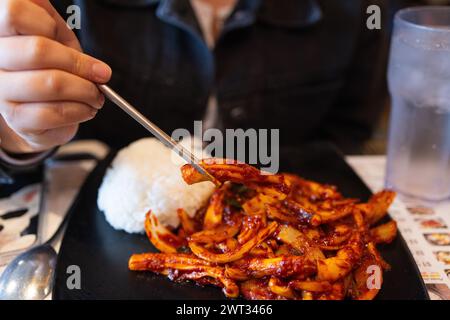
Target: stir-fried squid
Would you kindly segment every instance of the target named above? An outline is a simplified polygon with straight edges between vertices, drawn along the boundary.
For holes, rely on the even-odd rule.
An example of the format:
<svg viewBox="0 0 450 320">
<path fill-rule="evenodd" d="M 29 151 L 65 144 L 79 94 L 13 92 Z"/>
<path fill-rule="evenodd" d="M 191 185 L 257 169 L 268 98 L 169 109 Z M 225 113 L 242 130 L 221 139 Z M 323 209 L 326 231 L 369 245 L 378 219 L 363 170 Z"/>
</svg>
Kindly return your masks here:
<svg viewBox="0 0 450 320">
<path fill-rule="evenodd" d="M 202 161 L 202 165 L 219 183 L 207 206 L 201 210 L 191 219 L 181 207 L 177 212 L 181 222 L 178 230 L 170 230 L 160 224 L 152 212 L 147 213 L 145 229 L 150 241 L 161 253 L 134 254 L 129 261 L 129 270 L 149 271 L 167 276 L 174 281 L 194 281 L 201 285 L 220 286 L 227 297 L 234 298 L 241 296 L 247 299 L 296 299 L 300 300 L 373 299 L 379 291 L 383 280 L 382 273 L 390 267 L 377 250 L 376 244 L 393 242 L 397 232 L 396 222 L 392 221 L 380 225 L 379 221 L 384 217 L 395 196 L 394 192 L 385 190 L 372 196 L 366 204 L 354 199 L 344 198 L 336 187 L 307 180 L 291 174 L 270 175 L 248 165 L 227 160 L 212 159 Z M 182 169 L 182 175 L 188 185 L 207 180 L 190 165 L 184 165 Z"/>
</svg>

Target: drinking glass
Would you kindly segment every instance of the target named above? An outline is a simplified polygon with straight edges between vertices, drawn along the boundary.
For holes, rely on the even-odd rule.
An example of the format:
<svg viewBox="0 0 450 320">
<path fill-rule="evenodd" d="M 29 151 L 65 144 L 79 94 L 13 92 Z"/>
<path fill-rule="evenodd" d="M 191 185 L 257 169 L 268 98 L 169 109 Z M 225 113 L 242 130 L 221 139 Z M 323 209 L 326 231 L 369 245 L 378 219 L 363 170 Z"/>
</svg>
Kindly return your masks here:
<svg viewBox="0 0 450 320">
<path fill-rule="evenodd" d="M 432 6 L 430 7 L 417 7 L 400 10 L 395 16 L 388 72 L 388 81 L 392 104 L 389 134 L 386 181 L 386 186 L 395 190 L 402 194 L 425 200 L 442 200 L 450 197 L 450 6 Z"/>
</svg>

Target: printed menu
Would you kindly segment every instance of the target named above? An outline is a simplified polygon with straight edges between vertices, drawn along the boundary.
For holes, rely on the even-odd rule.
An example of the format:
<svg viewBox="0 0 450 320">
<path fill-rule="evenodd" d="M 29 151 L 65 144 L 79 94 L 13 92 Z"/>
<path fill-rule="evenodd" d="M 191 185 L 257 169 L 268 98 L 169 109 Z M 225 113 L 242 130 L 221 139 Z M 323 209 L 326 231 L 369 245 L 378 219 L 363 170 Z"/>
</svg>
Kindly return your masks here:
<svg viewBox="0 0 450 320">
<path fill-rule="evenodd" d="M 438 300 L 450 300 L 450 201 L 436 202 L 431 202 L 425 203 L 421 201 L 398 196 L 389 210 L 390 214 L 398 223 L 398 227 L 404 238 L 418 266 L 428 290 L 431 299 Z M 385 165 L 386 159 L 384 156 L 352 156 L 347 158 L 348 162 L 370 188 L 374 192 L 384 188 Z"/>
</svg>

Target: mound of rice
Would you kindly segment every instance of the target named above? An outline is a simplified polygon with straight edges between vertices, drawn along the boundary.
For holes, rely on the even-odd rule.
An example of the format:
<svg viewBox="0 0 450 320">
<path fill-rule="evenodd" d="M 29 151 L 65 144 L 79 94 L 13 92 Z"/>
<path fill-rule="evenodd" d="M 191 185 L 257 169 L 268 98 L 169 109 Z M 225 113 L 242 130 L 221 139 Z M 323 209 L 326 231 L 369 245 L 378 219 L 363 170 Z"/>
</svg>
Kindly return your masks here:
<svg viewBox="0 0 450 320">
<path fill-rule="evenodd" d="M 132 233 L 140 233 L 144 231 L 144 221 L 146 212 L 151 209 L 162 224 L 172 227 L 177 227 L 179 223 L 177 208 L 183 208 L 192 217 L 199 208 L 204 205 L 214 190 L 214 185 L 210 182 L 205 182 L 189 186 L 183 180 L 179 169 L 183 163 L 178 157 L 154 138 L 146 138 L 133 143 L 119 152 L 107 173 L 99 190 L 98 199 L 98 207 L 103 211 L 108 222 L 116 229 Z"/>
</svg>

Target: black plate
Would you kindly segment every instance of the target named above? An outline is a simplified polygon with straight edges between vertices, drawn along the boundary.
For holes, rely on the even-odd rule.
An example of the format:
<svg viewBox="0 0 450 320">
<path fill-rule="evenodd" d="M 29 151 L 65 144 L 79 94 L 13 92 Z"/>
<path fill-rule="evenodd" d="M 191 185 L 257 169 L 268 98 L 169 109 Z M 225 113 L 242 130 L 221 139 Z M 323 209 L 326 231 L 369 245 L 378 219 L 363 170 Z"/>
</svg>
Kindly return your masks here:
<svg viewBox="0 0 450 320">
<path fill-rule="evenodd" d="M 58 259 L 53 299 L 225 299 L 220 289 L 212 287 L 200 287 L 192 283 L 174 283 L 162 276 L 146 273 L 129 271 L 127 267 L 128 258 L 134 253 L 157 252 L 144 235 L 131 235 L 124 232 L 114 230 L 106 221 L 103 214 L 97 207 L 97 192 L 105 172 L 112 160 L 112 155 L 102 162 L 88 179 L 71 211 L 72 216 L 63 241 Z M 317 181 L 337 185 L 345 196 L 359 198 L 365 201 L 370 195 L 370 191 L 346 163 L 338 151 L 327 143 L 309 145 L 295 150 L 282 150 L 280 162 L 282 171 L 292 172 Z M 382 289 L 377 298 L 386 300 L 399 299 L 429 299 L 416 264 L 400 234 L 393 243 L 380 247 L 381 254 L 392 266 L 392 271 L 386 272 Z M 78 265 L 81 270 L 81 289 L 68 290 L 66 283 L 69 275 L 66 271 L 69 265 Z"/>
</svg>

